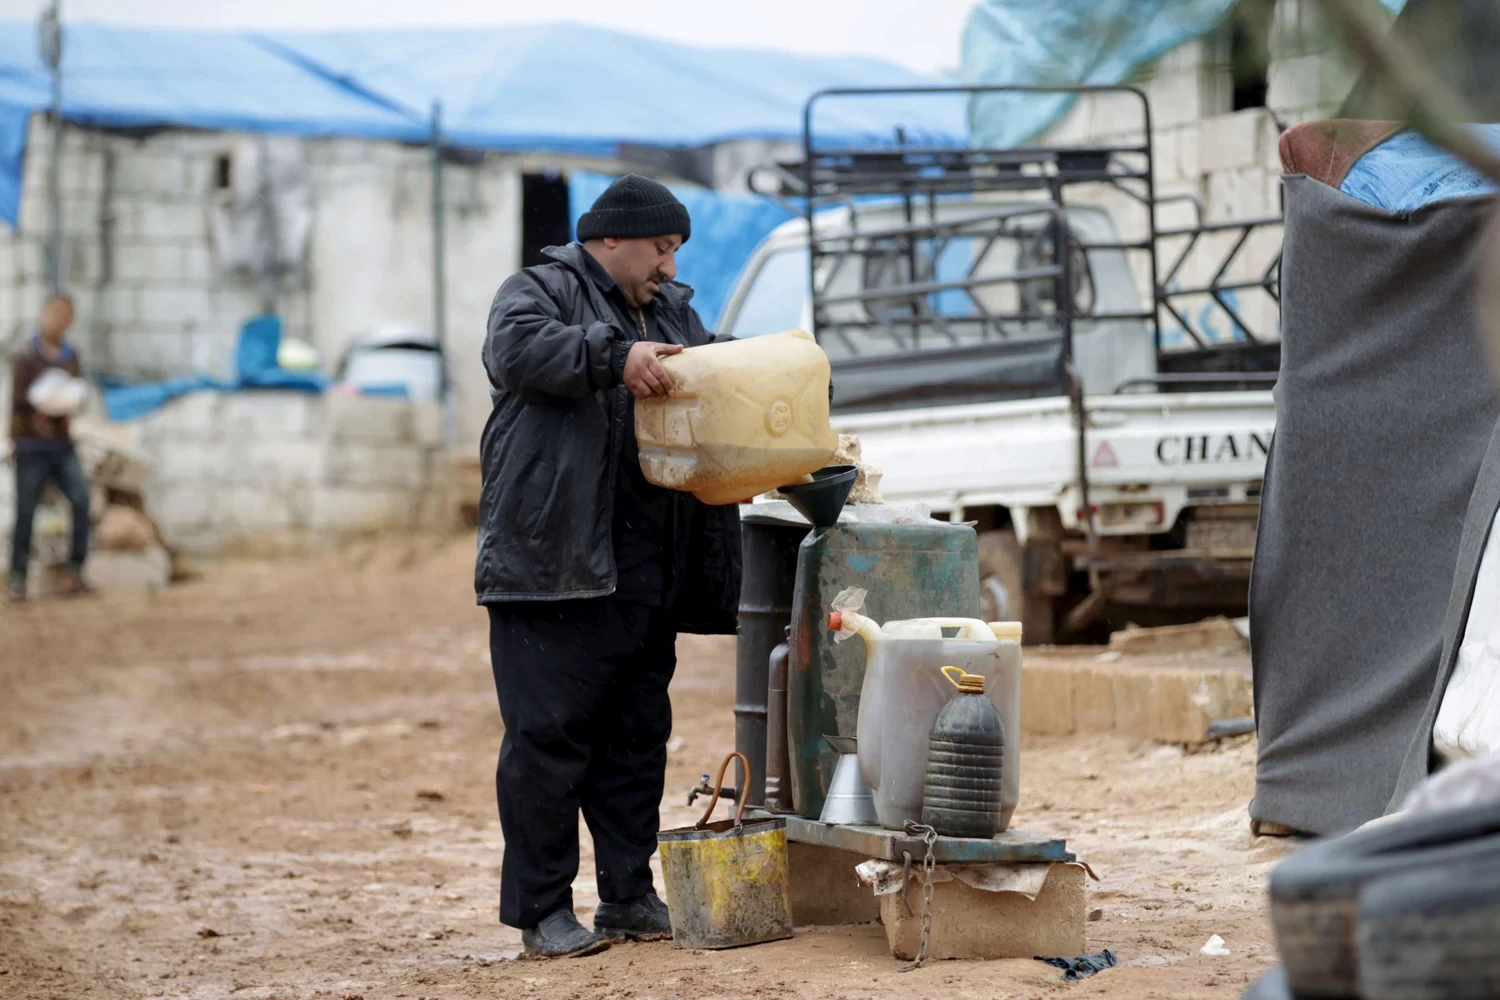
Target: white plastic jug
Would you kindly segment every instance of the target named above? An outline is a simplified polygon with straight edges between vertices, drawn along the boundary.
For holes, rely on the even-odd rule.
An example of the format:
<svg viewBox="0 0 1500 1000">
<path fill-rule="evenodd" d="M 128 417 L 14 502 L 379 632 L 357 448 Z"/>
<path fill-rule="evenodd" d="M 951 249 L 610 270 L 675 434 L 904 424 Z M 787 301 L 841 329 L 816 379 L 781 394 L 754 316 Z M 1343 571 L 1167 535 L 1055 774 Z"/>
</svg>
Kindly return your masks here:
<svg viewBox="0 0 1500 1000">
<path fill-rule="evenodd" d="M 887 829 L 902 829 L 907 821 L 921 822 L 928 735 L 940 710 L 956 691 L 942 675 L 942 666 L 954 666 L 986 678 L 986 692 L 1001 715 L 1006 730 L 1000 830 L 1007 829 L 1019 799 L 1021 708 L 1021 652 L 1019 623 L 985 623 L 975 619 L 933 618 L 889 622 L 883 627 L 849 609 L 830 617 L 841 637 L 859 634 L 866 644 L 867 660 L 857 720 L 857 748 L 862 773 L 873 790 L 878 821 Z M 943 637 L 944 630 L 957 632 L 953 637 Z"/>
<path fill-rule="evenodd" d="M 709 505 L 744 502 L 780 486 L 792 484 L 829 464 L 839 440 L 829 421 L 830 364 L 811 334 L 795 331 L 692 348 L 661 360 L 676 385 L 672 396 L 635 402 L 635 429 L 645 478 L 658 486 L 690 492 Z"/>
</svg>

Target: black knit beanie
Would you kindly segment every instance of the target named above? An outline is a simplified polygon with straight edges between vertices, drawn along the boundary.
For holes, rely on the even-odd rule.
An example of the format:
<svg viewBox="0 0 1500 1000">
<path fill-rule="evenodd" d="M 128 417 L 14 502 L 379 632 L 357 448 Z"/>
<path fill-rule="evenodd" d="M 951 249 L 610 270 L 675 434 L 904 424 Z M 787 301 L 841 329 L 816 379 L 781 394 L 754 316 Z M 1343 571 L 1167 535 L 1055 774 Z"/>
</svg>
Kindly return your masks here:
<svg viewBox="0 0 1500 1000">
<path fill-rule="evenodd" d="M 646 238 L 680 234 L 685 242 L 690 237 L 691 223 L 687 208 L 662 184 L 631 173 L 613 182 L 594 203 L 590 211 L 582 215 L 577 226 L 577 237 L 580 242 L 603 238 Z"/>
</svg>

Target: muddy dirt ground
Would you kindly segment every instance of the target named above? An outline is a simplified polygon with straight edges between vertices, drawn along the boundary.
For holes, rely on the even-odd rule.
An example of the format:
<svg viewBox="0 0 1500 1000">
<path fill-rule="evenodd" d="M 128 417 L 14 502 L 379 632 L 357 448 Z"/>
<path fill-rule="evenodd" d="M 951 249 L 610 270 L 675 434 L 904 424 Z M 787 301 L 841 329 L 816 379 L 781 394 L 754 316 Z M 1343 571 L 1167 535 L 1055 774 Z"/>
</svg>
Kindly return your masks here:
<svg viewBox="0 0 1500 1000">
<path fill-rule="evenodd" d="M 1038 962 L 941 963 L 901 975 L 878 925 L 804 930 L 792 941 L 715 954 L 675 950 L 670 943 L 619 946 L 595 958 L 552 963 L 518 960 L 519 933 L 495 922 L 501 842 L 492 781 L 500 727 L 488 665 L 485 615 L 471 604 L 471 538 L 434 549 L 430 543 L 370 546 L 300 563 L 234 565 L 152 598 L 104 598 L 0 610 L 0 997 L 403 998 L 762 998 L 991 997 L 1235 998 L 1274 958 L 1264 902 L 1265 876 L 1286 845 L 1249 837 L 1245 809 L 1252 787 L 1254 746 L 1244 742 L 1197 754 L 1104 736 L 1028 740 L 1017 826 L 1063 835 L 1103 880 L 1090 886 L 1089 948 L 1113 948 L 1123 967 L 1072 985 Z M 682 639 L 663 826 L 690 823 L 683 792 L 732 746 L 733 642 Z M 587 874 L 574 885 L 579 913 L 586 921 L 598 897 Z M 1214 932 L 1227 939 L 1230 957 L 1201 957 L 1199 949 Z M 592 871 L 586 834 L 583 872 Z"/>
</svg>

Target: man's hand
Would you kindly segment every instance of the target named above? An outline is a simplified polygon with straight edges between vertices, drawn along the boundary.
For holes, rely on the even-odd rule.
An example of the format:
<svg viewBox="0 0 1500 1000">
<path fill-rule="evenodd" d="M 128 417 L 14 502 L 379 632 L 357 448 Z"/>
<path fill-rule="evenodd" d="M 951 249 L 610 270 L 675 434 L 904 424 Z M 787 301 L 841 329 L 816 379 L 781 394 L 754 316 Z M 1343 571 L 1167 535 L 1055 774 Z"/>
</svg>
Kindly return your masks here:
<svg viewBox="0 0 1500 1000">
<path fill-rule="evenodd" d="M 641 341 L 631 345 L 623 372 L 623 383 L 637 399 L 645 399 L 670 396 L 675 388 L 671 376 L 660 362 L 660 358 L 681 353 L 684 349 L 680 345 Z"/>
<path fill-rule="evenodd" d="M 4 442 L 3 449 L 0 449 L 0 457 L 3 457 L 3 462 L 8 465 L 13 463 L 15 457 L 16 451 L 15 445 L 13 440 L 8 440 Z"/>
</svg>

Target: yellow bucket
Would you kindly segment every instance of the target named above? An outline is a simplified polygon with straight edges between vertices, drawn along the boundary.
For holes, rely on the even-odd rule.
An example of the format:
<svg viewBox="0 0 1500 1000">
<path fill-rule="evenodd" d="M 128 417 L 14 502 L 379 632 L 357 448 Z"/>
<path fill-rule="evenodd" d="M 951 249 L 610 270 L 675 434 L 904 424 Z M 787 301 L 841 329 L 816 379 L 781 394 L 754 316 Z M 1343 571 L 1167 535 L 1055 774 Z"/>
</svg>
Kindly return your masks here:
<svg viewBox="0 0 1500 1000">
<path fill-rule="evenodd" d="M 714 783 L 714 795 L 702 819 L 693 827 L 661 832 L 658 836 L 667 902 L 670 910 L 674 944 L 681 949 L 722 949 L 785 939 L 793 936 L 786 827 L 784 817 L 743 823 L 744 801 L 739 802 L 734 819 L 709 823 L 730 761 L 738 758 L 746 775 L 750 773 L 748 760 L 736 752 L 725 759 Z"/>
</svg>

